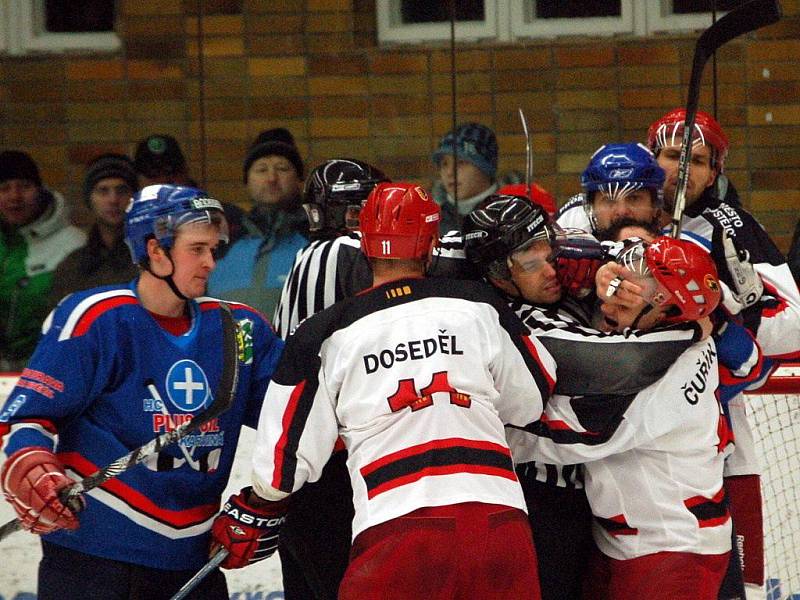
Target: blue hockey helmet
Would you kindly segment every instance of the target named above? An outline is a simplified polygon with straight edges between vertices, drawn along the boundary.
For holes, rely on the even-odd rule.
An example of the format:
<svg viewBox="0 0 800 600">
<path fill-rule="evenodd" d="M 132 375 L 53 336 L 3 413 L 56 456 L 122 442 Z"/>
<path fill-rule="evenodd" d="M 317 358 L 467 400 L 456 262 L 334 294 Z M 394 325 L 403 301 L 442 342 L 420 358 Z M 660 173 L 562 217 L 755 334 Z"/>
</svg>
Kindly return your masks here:
<svg viewBox="0 0 800 600">
<path fill-rule="evenodd" d="M 126 210 L 125 229 L 125 241 L 131 253 L 134 264 L 148 266 L 147 242 L 150 238 L 156 239 L 162 248 L 168 250 L 172 248 L 177 230 L 183 226 L 198 223 L 213 224 L 219 226 L 219 240 L 228 243 L 228 227 L 221 203 L 200 189 L 171 185 L 152 185 L 144 188 L 135 194 Z"/>
<path fill-rule="evenodd" d="M 640 143 L 620 143 L 618 144 L 607 144 L 599 148 L 592 156 L 581 177 L 581 184 L 591 203 L 595 191 L 603 192 L 612 199 L 620 199 L 631 192 L 640 189 L 648 189 L 653 191 L 653 202 L 660 208 L 663 203 L 663 187 L 665 179 L 665 172 L 658 164 L 654 155 L 647 147 Z"/>
</svg>

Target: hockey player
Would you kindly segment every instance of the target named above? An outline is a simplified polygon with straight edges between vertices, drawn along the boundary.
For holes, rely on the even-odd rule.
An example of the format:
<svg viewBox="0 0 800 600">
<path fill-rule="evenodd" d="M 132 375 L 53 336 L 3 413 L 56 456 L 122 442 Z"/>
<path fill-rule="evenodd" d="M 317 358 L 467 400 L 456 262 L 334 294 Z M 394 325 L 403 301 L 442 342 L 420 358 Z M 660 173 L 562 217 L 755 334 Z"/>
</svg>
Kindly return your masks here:
<svg viewBox="0 0 800 600">
<path fill-rule="evenodd" d="M 606 144 L 595 151 L 581 177 L 583 192 L 570 199 L 558 212 L 556 217 L 560 226 L 567 228 L 576 228 L 591 232 L 601 240 L 609 239 L 608 230 L 622 219 L 630 218 L 660 224 L 663 206 L 663 189 L 665 175 L 651 151 L 641 144 L 634 143 Z"/>
<path fill-rule="evenodd" d="M 722 481 L 723 465 L 730 434 L 716 394 L 721 381 L 735 382 L 740 390 L 752 379 L 729 374 L 719 363 L 721 352 L 711 337 L 696 343 L 676 360 L 661 379 L 632 397 L 618 397 L 616 413 L 622 417 L 606 429 L 594 427 L 596 412 L 590 403 L 557 395 L 551 399 L 541 423 L 542 436 L 532 450 L 537 459 L 567 463 L 584 462 L 586 488 L 594 519 L 593 536 L 600 550 L 587 581 L 587 597 L 609 599 L 637 597 L 658 600 L 715 600 L 727 566 L 731 543 L 731 528 Z M 620 257 L 650 302 L 642 309 L 603 304 L 606 322 L 619 331 L 632 327 L 647 329 L 668 322 L 690 321 L 707 317 L 720 300 L 720 284 L 710 255 L 690 242 L 661 237 L 647 246 L 635 245 Z"/>
<path fill-rule="evenodd" d="M 377 183 L 388 182 L 388 178 L 376 167 L 355 159 L 331 159 L 317 166 L 310 174 L 304 190 L 304 206 L 309 219 L 312 241 L 296 258 L 291 272 L 284 285 L 274 323 L 279 335 L 285 339 L 302 320 L 371 286 L 373 274 L 368 259 L 362 254 L 358 219 L 361 205 Z M 347 564 L 351 535 L 351 523 L 353 514 L 352 493 L 345 463 L 346 452 L 337 451 L 325 468 L 319 481 L 305 486 L 295 495 L 286 520 L 278 550 L 280 556 L 286 600 L 335 599 Z M 434 251 L 435 257 L 427 271 L 434 276 L 464 277 L 470 270 L 460 251 L 460 242 L 444 237 Z"/>
<path fill-rule="evenodd" d="M 723 173 L 729 147 L 728 139 L 719 123 L 709 114 L 698 110 L 692 138 L 693 142 L 686 196 L 686 207 L 682 220 L 682 236 L 698 243 L 711 253 L 721 280 L 733 291 L 722 300 L 730 311 L 739 315 L 746 327 L 752 331 L 766 356 L 778 360 L 791 360 L 800 357 L 800 293 L 784 257 L 755 218 L 739 205 L 738 198 Z M 736 532 L 744 545 L 744 581 L 757 586 L 763 583 L 763 543 L 760 488 L 757 475 L 760 471 L 745 413 L 745 399 L 741 396 L 728 403 L 737 443 L 735 452 L 726 460 L 726 485 L 730 496 Z M 677 181 L 680 150 L 684 132 L 685 109 L 674 109 L 653 123 L 648 130 L 648 145 L 655 152 L 658 162 L 666 172 L 665 202 L 673 203 Z M 735 590 L 721 598 L 732 598 L 739 592 Z M 669 215 L 663 215 L 662 226 L 668 223 Z"/>
<path fill-rule="evenodd" d="M 213 530 L 218 542 L 231 552 L 223 566 L 242 566 L 255 559 L 259 547 L 270 550 L 289 496 L 307 481 L 316 481 L 340 434 L 346 446 L 355 507 L 351 561 L 340 589 L 341 599 L 404 598 L 539 598 L 535 559 L 522 498 L 503 431 L 503 421 L 522 425 L 539 412 L 553 382 L 553 361 L 502 301 L 482 283 L 423 278 L 437 237 L 440 209 L 417 185 L 383 183 L 374 189 L 361 213 L 362 248 L 372 264 L 375 287 L 343 301 L 303 322 L 292 336 L 265 401 L 254 459 L 254 486 L 231 498 Z"/>
<path fill-rule="evenodd" d="M 559 374 L 555 392 L 569 396 L 593 394 L 595 405 L 601 410 L 613 397 L 633 394 L 657 380 L 673 361 L 704 334 L 694 325 L 675 326 L 670 330 L 637 335 L 605 334 L 591 327 L 591 308 L 566 294 L 558 279 L 566 279 L 559 271 L 580 272 L 581 263 L 595 261 L 586 238 L 562 230 L 548 219 L 543 209 L 524 197 L 496 195 L 489 197 L 467 216 L 464 227 L 467 256 L 502 295 L 556 360 Z M 585 564 L 591 548 L 590 513 L 583 489 L 582 475 L 578 465 L 557 465 L 536 462 L 531 454 L 531 434 L 511 429 L 508 433 L 526 499 L 539 562 L 542 596 L 546 600 L 579 597 Z"/>
<path fill-rule="evenodd" d="M 729 146 L 727 137 L 718 122 L 705 112 L 698 111 L 693 136 L 692 154 L 686 196 L 686 207 L 682 221 L 683 235 L 698 242 L 711 253 L 721 278 L 735 294 L 725 302 L 730 310 L 741 315 L 747 327 L 756 334 L 766 356 L 787 360 L 800 357 L 800 293 L 783 256 L 762 227 L 746 210 L 720 199 L 716 183 L 723 172 Z M 676 108 L 649 126 L 648 143 L 667 175 L 664 189 L 665 199 L 671 203 L 675 194 L 680 146 L 682 142 L 685 110 Z M 667 214 L 662 220 L 662 226 L 670 219 Z"/>
<path fill-rule="evenodd" d="M 196 433 L 85 494 L 82 511 L 60 504 L 57 492 L 195 415 L 209 403 L 221 377 L 223 352 L 219 301 L 203 296 L 217 247 L 227 239 L 226 223 L 220 202 L 193 188 L 157 184 L 137 192 L 126 214 L 125 239 L 141 275 L 128 285 L 103 287 L 75 293 L 60 303 L 45 324 L 42 340 L 0 415 L 0 432 L 7 457 L 0 476 L 3 491 L 26 529 L 42 535 L 43 558 L 39 567 L 38 597 L 45 600 L 146 598 L 152 600 L 171 597 L 208 558 L 210 529 L 229 475 L 242 422 L 255 427 L 263 396 L 283 345 L 259 313 L 240 303 L 230 306 L 239 326 L 239 378 L 232 407 Z M 224 576 L 217 570 L 198 589 L 195 598 L 221 600 L 229 598 Z"/>
</svg>

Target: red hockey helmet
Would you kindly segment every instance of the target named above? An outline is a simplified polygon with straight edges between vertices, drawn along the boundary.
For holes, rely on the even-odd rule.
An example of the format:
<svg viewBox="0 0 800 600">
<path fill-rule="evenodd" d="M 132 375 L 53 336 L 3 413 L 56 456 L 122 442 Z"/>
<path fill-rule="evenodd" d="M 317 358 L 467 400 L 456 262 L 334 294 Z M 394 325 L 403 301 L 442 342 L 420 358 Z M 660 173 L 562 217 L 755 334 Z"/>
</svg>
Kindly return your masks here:
<svg viewBox="0 0 800 600">
<path fill-rule="evenodd" d="M 360 215 L 361 246 L 364 254 L 371 258 L 402 259 L 424 259 L 438 238 L 440 215 L 440 208 L 419 185 L 406 183 L 379 183 L 368 196 Z"/>
<path fill-rule="evenodd" d="M 644 292 L 651 304 L 660 306 L 669 305 L 676 307 L 667 312 L 666 322 L 692 321 L 709 315 L 718 305 L 721 299 L 721 290 L 717 270 L 710 254 L 698 245 L 687 240 L 677 240 L 667 236 L 660 236 L 647 245 L 643 252 L 646 271 L 655 279 L 656 287 L 648 293 Z"/>
<path fill-rule="evenodd" d="M 703 144 L 711 147 L 713 164 L 721 173 L 724 168 L 724 164 L 729 148 L 729 141 L 720 124 L 708 113 L 701 111 L 697 111 L 694 124 L 693 144 Z M 680 144 L 683 136 L 683 129 L 687 111 L 683 107 L 671 111 L 650 125 L 648 132 L 648 146 L 656 155 L 664 146 L 671 146 Z"/>
<path fill-rule="evenodd" d="M 557 209 L 555 197 L 542 187 L 532 182 L 529 199 L 543 208 L 552 217 Z M 523 183 L 517 184 L 508 184 L 500 188 L 496 194 L 527 197 L 527 185 Z"/>
</svg>

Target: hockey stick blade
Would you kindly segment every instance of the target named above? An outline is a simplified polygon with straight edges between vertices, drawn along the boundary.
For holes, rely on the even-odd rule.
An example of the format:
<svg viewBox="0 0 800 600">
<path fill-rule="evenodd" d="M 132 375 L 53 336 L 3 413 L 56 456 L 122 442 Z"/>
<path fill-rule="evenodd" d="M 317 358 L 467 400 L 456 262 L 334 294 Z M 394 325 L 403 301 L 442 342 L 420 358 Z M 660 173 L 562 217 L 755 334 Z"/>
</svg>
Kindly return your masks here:
<svg viewBox="0 0 800 600">
<path fill-rule="evenodd" d="M 221 548 L 190 580 L 185 583 L 175 595 L 170 598 L 170 600 L 183 600 L 206 576 L 223 562 L 229 553 L 225 548 Z"/>
<path fill-rule="evenodd" d="M 687 97 L 686 114 L 683 132 L 693 132 L 696 114 L 698 108 L 703 70 L 708 59 L 722 46 L 730 40 L 776 22 L 781 18 L 781 9 L 779 0 L 752 0 L 729 12 L 703 32 L 696 43 Z M 692 139 L 691 135 L 684 135 L 679 160 L 679 171 L 671 227 L 671 237 L 680 238 L 681 220 L 685 207 Z"/>
<path fill-rule="evenodd" d="M 239 368 L 239 345 L 236 325 L 229 306 L 221 300 L 219 304 L 221 316 L 223 336 L 223 367 L 217 391 L 210 406 L 191 420 L 182 424 L 171 431 L 165 432 L 144 445 L 119 458 L 73 485 L 59 495 L 62 503 L 71 507 L 75 506 L 79 495 L 100 485 L 143 461 L 149 456 L 156 454 L 166 447 L 180 440 L 201 427 L 227 410 L 232 404 L 238 380 Z M 21 528 L 21 523 L 17 518 L 0 526 L 0 541 Z"/>
</svg>

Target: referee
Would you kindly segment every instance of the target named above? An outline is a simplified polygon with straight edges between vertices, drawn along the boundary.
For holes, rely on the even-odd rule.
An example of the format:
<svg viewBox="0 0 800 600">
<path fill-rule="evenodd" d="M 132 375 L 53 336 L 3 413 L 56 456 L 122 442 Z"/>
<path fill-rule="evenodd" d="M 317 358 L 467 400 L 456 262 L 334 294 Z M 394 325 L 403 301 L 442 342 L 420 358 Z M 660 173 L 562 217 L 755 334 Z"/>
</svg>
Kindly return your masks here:
<svg viewBox="0 0 800 600">
<path fill-rule="evenodd" d="M 332 159 L 322 163 L 310 173 L 305 185 L 303 203 L 309 220 L 311 243 L 299 252 L 284 285 L 274 319 L 274 325 L 279 336 L 285 339 L 302 320 L 372 285 L 372 271 L 360 248 L 360 234 L 356 231 L 361 205 L 377 183 L 389 181 L 382 171 L 366 163 L 352 159 Z M 279 543 L 285 600 L 335 600 L 349 557 L 353 514 L 352 491 L 346 464 L 347 453 L 337 447 L 318 481 L 306 485 L 293 496 Z"/>
<path fill-rule="evenodd" d="M 331 159 L 322 163 L 310 173 L 305 186 L 303 204 L 309 220 L 311 243 L 298 253 L 293 266 L 284 284 L 273 322 L 279 336 L 284 339 L 304 319 L 343 299 L 371 286 L 372 272 L 360 249 L 360 234 L 356 232 L 361 205 L 376 184 L 390 181 L 380 170 L 366 163 L 353 159 Z"/>
</svg>

